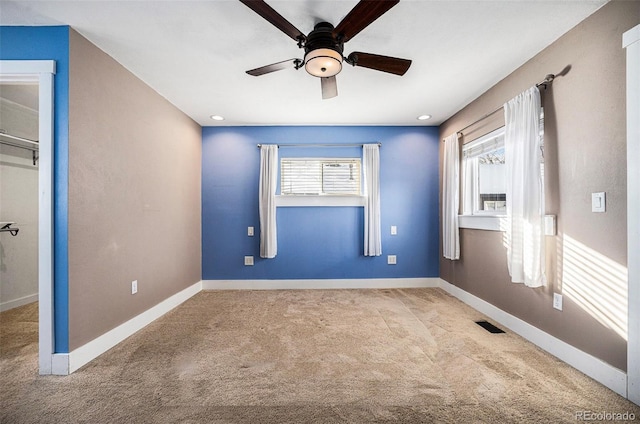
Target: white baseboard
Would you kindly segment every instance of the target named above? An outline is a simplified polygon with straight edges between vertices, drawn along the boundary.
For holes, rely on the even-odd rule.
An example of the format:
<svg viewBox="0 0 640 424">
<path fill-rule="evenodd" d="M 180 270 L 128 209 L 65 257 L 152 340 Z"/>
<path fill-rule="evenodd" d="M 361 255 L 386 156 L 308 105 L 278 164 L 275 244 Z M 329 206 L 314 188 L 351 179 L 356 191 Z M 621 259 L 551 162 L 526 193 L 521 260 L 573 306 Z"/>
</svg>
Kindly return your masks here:
<svg viewBox="0 0 640 424">
<path fill-rule="evenodd" d="M 502 325 L 604 385 L 622 396 L 627 397 L 627 374 L 593 356 L 588 354 L 475 296 L 439 278 L 420 278 L 394 279 L 387 279 L 289 280 L 203 280 L 187 288 L 123 324 L 69 353 L 52 354 L 52 374 L 65 375 L 72 373 L 182 303 L 202 290 L 266 290 L 289 289 L 371 289 L 394 288 L 440 288 Z"/>
<path fill-rule="evenodd" d="M 38 301 L 38 293 L 26 296 L 16 299 L 0 303 L 0 312 L 8 310 L 21 306 L 34 302 Z"/>
<path fill-rule="evenodd" d="M 165 314 L 170 311 L 202 290 L 202 280 L 172 296 L 146 311 L 126 322 L 67 354 L 53 354 L 52 363 L 52 373 L 58 375 L 66 375 L 72 373 L 89 362 Z"/>
<path fill-rule="evenodd" d="M 70 374 L 69 367 L 70 359 L 69 361 L 70 353 L 53 353 L 51 360 L 51 374 L 56 375 L 66 375 Z"/>
<path fill-rule="evenodd" d="M 384 278 L 380 279 L 313 279 L 271 280 L 202 280 L 202 290 L 273 290 L 296 289 L 372 289 L 395 288 L 425 288 L 429 287 L 434 288 L 440 286 L 440 278 Z"/>
<path fill-rule="evenodd" d="M 519 335 L 607 387 L 626 398 L 627 393 L 627 374 L 595 357 L 578 349 L 571 345 L 510 314 L 479 298 L 443 280 L 440 280 L 440 287 L 455 297 Z"/>
</svg>

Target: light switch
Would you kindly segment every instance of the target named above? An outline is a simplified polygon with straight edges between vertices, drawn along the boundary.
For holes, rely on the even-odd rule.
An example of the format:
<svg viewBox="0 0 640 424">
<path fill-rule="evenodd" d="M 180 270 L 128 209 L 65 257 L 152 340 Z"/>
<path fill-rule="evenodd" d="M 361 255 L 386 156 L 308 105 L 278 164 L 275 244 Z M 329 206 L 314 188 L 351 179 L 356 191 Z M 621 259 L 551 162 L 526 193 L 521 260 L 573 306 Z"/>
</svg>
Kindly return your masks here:
<svg viewBox="0 0 640 424">
<path fill-rule="evenodd" d="M 391 235 L 397 235 L 397 226 L 393 225 L 392 227 L 391 225 L 391 229 L 390 231 Z"/>
<path fill-rule="evenodd" d="M 254 236 L 254 227 L 250 226 L 248 228 L 247 235 L 251 237 Z"/>
<path fill-rule="evenodd" d="M 544 232 L 546 236 L 554 236 L 557 234 L 556 225 L 556 216 L 554 215 L 545 215 L 544 218 Z"/>
<path fill-rule="evenodd" d="M 605 212 L 606 210 L 606 199 L 605 192 L 599 192 L 597 193 L 592 193 L 592 212 Z"/>
</svg>

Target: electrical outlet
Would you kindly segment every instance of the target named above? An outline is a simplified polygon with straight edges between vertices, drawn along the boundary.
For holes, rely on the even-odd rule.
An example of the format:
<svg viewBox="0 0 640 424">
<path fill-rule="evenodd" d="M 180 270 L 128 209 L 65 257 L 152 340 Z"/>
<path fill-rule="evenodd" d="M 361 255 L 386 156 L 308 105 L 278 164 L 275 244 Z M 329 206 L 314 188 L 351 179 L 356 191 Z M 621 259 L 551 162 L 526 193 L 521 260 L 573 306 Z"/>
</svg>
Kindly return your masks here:
<svg viewBox="0 0 640 424">
<path fill-rule="evenodd" d="M 387 263 L 390 265 L 395 265 L 397 263 L 396 260 L 396 255 L 388 255 L 388 259 Z"/>
<path fill-rule="evenodd" d="M 397 235 L 397 226 L 393 225 L 392 227 L 391 225 L 391 229 L 390 231 L 391 235 Z"/>
<path fill-rule="evenodd" d="M 249 226 L 248 228 L 247 235 L 251 237 L 255 236 L 254 235 L 254 228 L 253 226 Z"/>
<path fill-rule="evenodd" d="M 553 306 L 555 309 L 562 310 L 562 306 L 563 300 L 562 294 L 554 293 L 553 302 Z"/>
<path fill-rule="evenodd" d="M 244 265 L 247 266 L 253 266 L 254 264 L 254 257 L 252 256 L 245 256 L 244 259 Z"/>
<path fill-rule="evenodd" d="M 135 280 L 131 282 L 131 293 L 132 295 L 137 293 L 138 289 L 138 282 L 139 281 Z"/>
</svg>

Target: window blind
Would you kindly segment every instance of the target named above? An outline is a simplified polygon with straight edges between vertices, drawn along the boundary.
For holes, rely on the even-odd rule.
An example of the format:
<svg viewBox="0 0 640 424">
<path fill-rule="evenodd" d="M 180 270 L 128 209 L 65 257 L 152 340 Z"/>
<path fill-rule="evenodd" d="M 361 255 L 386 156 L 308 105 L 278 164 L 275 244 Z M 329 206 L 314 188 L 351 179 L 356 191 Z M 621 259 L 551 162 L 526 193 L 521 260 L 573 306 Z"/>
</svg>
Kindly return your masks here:
<svg viewBox="0 0 640 424">
<path fill-rule="evenodd" d="M 464 145 L 462 150 L 464 158 L 472 158 L 481 156 L 489 152 L 492 152 L 500 149 L 504 147 L 504 140 L 505 128 L 501 127 Z M 542 109 L 540 115 L 540 129 L 541 149 L 543 149 L 544 143 L 544 109 Z M 500 156 L 504 163 L 504 151 L 502 151 Z"/>
<path fill-rule="evenodd" d="M 504 147 L 504 127 L 499 129 L 464 146 L 463 147 L 463 158 L 470 158 L 477 157 Z"/>
<path fill-rule="evenodd" d="M 281 158 L 281 195 L 360 195 L 361 189 L 361 160 L 357 158 Z"/>
</svg>

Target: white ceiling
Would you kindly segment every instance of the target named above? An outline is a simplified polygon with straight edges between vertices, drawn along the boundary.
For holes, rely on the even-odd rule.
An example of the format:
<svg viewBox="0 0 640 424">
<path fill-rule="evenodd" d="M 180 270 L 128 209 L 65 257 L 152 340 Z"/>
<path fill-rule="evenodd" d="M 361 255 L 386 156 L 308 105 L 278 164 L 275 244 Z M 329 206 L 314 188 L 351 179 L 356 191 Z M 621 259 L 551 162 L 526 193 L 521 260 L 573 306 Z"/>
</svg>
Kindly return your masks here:
<svg viewBox="0 0 640 424">
<path fill-rule="evenodd" d="M 506 76 L 603 5 L 607 0 L 544 0 L 458 1 L 444 0 L 402 1 L 346 44 L 345 54 L 358 51 L 412 59 L 412 66 L 403 77 L 346 65 L 337 77 L 339 97 L 321 100 L 320 81 L 301 70 L 288 69 L 257 77 L 246 75 L 246 70 L 292 58 L 302 58 L 303 54 L 294 41 L 238 1 L 187 1 L 183 0 L 145 1 L 1 1 L 0 19 L 1 25 L 69 25 L 107 53 L 201 125 L 438 125 Z M 267 2 L 303 33 L 311 32 L 315 23 L 324 20 L 336 25 L 358 1 L 287 0 Z M 209 118 L 214 113 L 227 119 L 219 124 Z M 420 114 L 433 115 L 430 121 L 416 121 Z M 549 69 L 547 73 L 557 73 L 561 69 Z"/>
</svg>

